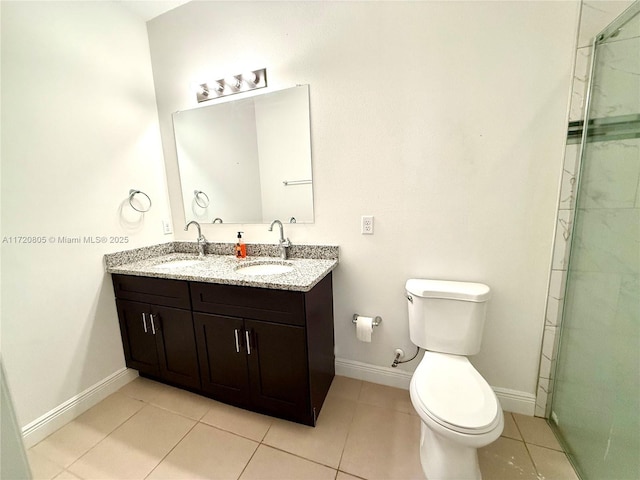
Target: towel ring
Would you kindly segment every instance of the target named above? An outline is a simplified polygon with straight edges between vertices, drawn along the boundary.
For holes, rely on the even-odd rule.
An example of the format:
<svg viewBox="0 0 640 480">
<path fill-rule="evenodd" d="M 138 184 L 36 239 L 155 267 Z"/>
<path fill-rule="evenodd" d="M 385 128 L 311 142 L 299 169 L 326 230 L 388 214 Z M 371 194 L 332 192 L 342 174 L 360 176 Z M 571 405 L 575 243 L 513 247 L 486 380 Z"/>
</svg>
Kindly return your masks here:
<svg viewBox="0 0 640 480">
<path fill-rule="evenodd" d="M 202 208 L 206 208 L 209 206 L 210 202 L 209 198 L 205 192 L 198 190 L 194 190 L 195 201 L 197 205 L 201 207 Z M 203 205 L 199 200 L 200 200 L 200 196 L 203 196 L 206 200 L 206 204 Z"/>
<path fill-rule="evenodd" d="M 137 211 L 141 213 L 145 213 L 149 211 L 152 205 L 152 203 L 150 197 L 145 193 L 139 190 L 131 189 L 130 188 L 129 195 L 129 203 L 132 208 Z M 149 203 L 149 205 L 146 209 L 142 209 L 136 208 L 132 202 L 133 199 L 136 194 L 140 194 L 144 195 L 147 199 Z"/>
</svg>

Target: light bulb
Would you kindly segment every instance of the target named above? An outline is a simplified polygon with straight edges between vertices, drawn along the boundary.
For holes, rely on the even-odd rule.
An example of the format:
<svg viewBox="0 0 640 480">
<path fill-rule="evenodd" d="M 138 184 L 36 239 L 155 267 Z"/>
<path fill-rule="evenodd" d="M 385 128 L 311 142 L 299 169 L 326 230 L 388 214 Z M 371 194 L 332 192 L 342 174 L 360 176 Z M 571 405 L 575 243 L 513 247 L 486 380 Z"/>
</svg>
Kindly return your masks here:
<svg viewBox="0 0 640 480">
<path fill-rule="evenodd" d="M 251 71 L 242 74 L 241 78 L 248 83 L 254 84 L 255 85 L 257 83 L 258 77 L 256 73 Z"/>
<path fill-rule="evenodd" d="M 233 89 L 239 89 L 241 85 L 241 80 L 238 78 L 234 76 L 234 77 L 225 78 L 225 84 L 232 88 Z"/>
</svg>

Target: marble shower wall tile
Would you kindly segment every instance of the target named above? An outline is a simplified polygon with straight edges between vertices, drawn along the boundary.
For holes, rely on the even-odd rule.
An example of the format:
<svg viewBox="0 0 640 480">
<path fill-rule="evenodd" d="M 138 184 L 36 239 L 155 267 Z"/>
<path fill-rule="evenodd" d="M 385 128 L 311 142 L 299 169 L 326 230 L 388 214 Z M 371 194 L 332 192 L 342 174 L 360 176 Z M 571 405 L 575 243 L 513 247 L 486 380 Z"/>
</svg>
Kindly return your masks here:
<svg viewBox="0 0 640 480">
<path fill-rule="evenodd" d="M 539 369 L 538 389 L 536 397 L 535 414 L 537 416 L 547 417 L 550 412 L 550 395 L 552 394 L 555 363 L 557 355 L 559 326 L 562 318 L 562 311 L 564 303 L 564 292 L 567 271 L 553 270 L 551 274 L 543 339 Z"/>
<path fill-rule="evenodd" d="M 538 416 L 542 417 L 546 416 L 546 407 L 548 400 L 549 394 L 551 393 L 549 387 L 550 383 L 548 378 L 542 378 L 542 376 L 539 380 L 536 398 L 535 411 L 535 416 Z"/>
<path fill-rule="evenodd" d="M 550 326 L 559 327 L 561 324 L 565 290 L 567 272 L 563 270 L 553 270 L 551 273 L 546 313 L 545 326 Z"/>
<path fill-rule="evenodd" d="M 572 87 L 572 95 L 570 104 L 569 121 L 576 121 L 584 119 L 584 107 L 590 71 L 590 67 L 592 46 L 577 48 L 575 60 L 575 66 Z"/>
<path fill-rule="evenodd" d="M 559 209 L 563 210 L 564 209 L 569 210 L 575 208 L 576 195 L 577 191 L 577 186 L 578 168 L 580 156 L 580 144 L 571 144 L 566 146 L 560 195 L 559 204 Z"/>
<path fill-rule="evenodd" d="M 568 266 L 569 256 L 569 248 L 572 231 L 572 224 L 573 210 L 559 210 L 558 214 L 552 262 L 552 270 L 566 270 Z"/>
<path fill-rule="evenodd" d="M 640 226 L 640 209 L 586 209 L 580 211 L 573 229 L 574 240 L 573 248 L 582 250 L 581 255 L 576 255 L 573 261 L 573 269 L 583 272 L 601 272 L 637 274 L 640 260 L 640 249 L 637 242 Z"/>
<path fill-rule="evenodd" d="M 599 66 L 597 75 L 594 79 L 593 94 L 591 100 L 590 110 L 592 118 L 634 114 L 638 113 L 637 107 L 640 102 L 640 92 L 637 87 L 637 78 L 640 73 L 640 56 L 638 52 L 640 45 L 640 37 L 620 41 L 615 41 L 599 46 L 597 60 Z"/>
<path fill-rule="evenodd" d="M 633 208 L 637 201 L 640 178 L 640 139 L 629 139 L 616 141 L 596 142 L 589 144 L 589 150 L 582 177 L 581 192 L 581 207 L 589 209 L 598 209 Z M 640 99 L 637 104 L 640 105 Z"/>
<path fill-rule="evenodd" d="M 618 301 L 622 279 L 621 275 L 617 273 L 587 272 L 576 272 L 571 273 L 571 280 L 567 288 L 564 309 L 571 312 L 570 316 L 565 319 L 565 328 L 588 330 L 599 332 L 613 328 L 617 313 Z"/>
<path fill-rule="evenodd" d="M 640 337 L 640 326 L 638 323 L 638 312 L 640 308 L 638 300 L 638 292 L 640 292 L 640 274 L 630 274 L 626 275 L 622 275 L 616 314 L 614 322 L 613 330 L 618 334 L 626 336 Z M 640 340 L 635 345 L 640 345 Z"/>
</svg>

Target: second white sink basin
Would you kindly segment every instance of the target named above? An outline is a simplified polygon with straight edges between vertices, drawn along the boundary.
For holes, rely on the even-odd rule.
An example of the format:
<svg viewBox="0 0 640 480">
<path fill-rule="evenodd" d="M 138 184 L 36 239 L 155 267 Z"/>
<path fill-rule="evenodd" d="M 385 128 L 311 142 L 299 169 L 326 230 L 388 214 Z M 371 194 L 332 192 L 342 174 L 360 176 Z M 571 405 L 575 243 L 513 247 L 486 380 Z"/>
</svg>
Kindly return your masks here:
<svg viewBox="0 0 640 480">
<path fill-rule="evenodd" d="M 159 264 L 155 266 L 155 268 L 165 270 L 170 270 L 187 267 L 195 265 L 202 263 L 202 260 L 192 259 L 185 259 L 183 260 L 175 260 L 164 263 Z"/>
<path fill-rule="evenodd" d="M 243 266 L 237 267 L 236 270 L 237 273 L 245 275 L 270 275 L 286 273 L 293 271 L 294 267 L 288 264 L 272 263 L 259 263 Z"/>
</svg>

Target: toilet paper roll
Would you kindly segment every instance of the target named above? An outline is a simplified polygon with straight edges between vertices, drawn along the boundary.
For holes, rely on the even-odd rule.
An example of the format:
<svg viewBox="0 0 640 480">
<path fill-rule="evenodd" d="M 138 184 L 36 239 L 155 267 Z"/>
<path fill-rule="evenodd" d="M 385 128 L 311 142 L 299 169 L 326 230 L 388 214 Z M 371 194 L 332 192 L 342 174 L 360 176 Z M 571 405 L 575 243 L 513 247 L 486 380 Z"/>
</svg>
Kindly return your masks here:
<svg viewBox="0 0 640 480">
<path fill-rule="evenodd" d="M 357 316 L 356 323 L 356 329 L 357 339 L 363 342 L 370 343 L 373 329 L 373 317 Z"/>
</svg>

